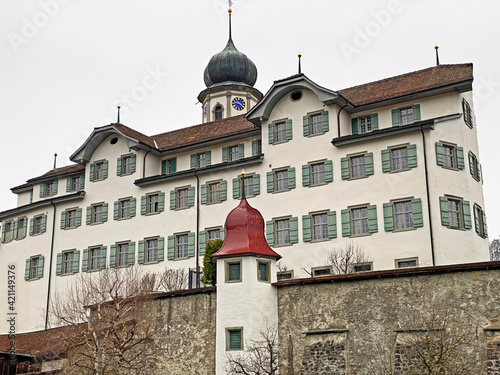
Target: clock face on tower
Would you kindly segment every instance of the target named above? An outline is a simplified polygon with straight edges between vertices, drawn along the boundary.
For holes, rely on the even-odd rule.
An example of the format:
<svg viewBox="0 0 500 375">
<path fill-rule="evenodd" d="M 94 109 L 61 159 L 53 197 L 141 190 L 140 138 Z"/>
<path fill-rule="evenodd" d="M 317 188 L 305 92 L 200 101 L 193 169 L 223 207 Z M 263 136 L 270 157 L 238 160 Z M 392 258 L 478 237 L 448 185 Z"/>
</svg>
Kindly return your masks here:
<svg viewBox="0 0 500 375">
<path fill-rule="evenodd" d="M 239 111 L 239 110 L 243 110 L 245 107 L 245 102 L 243 98 L 239 97 L 235 97 L 232 101 L 232 104 L 233 108 Z"/>
</svg>

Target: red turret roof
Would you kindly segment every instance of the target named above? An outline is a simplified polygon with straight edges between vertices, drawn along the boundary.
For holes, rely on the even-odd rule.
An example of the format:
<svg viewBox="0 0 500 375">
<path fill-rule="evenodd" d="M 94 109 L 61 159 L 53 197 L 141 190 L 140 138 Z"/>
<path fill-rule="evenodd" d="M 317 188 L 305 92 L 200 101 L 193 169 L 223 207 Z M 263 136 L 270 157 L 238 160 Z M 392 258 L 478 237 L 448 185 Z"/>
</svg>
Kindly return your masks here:
<svg viewBox="0 0 500 375">
<path fill-rule="evenodd" d="M 223 246 L 211 256 L 216 257 L 225 257 L 241 255 L 252 255 L 279 259 L 281 256 L 271 249 L 266 240 L 264 232 L 264 219 L 258 210 L 250 206 L 246 199 L 242 199 L 239 205 L 230 212 L 226 219 L 225 226 L 225 240 Z"/>
</svg>

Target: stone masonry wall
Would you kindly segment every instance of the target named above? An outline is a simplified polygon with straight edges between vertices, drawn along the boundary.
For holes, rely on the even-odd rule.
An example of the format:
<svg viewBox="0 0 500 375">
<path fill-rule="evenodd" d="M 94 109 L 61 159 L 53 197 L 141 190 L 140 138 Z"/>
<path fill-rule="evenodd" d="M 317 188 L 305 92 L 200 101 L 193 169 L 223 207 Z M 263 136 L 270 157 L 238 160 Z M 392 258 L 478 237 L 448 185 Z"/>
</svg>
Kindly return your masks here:
<svg viewBox="0 0 500 375">
<path fill-rule="evenodd" d="M 435 315 L 437 323 L 444 317 L 453 330 L 472 327 L 467 363 L 477 363 L 472 371 L 464 373 L 496 375 L 500 374 L 500 329 L 497 325 L 500 319 L 500 269 L 451 268 L 447 271 L 437 266 L 434 270 L 412 270 L 372 273 L 325 278 L 306 279 L 278 283 L 279 323 L 279 351 L 282 375 L 317 374 L 375 374 L 385 366 L 401 374 L 407 373 L 407 353 L 402 351 L 406 337 L 412 338 L 422 335 L 422 323 L 418 317 Z M 440 323 L 433 328 L 435 332 L 442 332 Z"/>
</svg>

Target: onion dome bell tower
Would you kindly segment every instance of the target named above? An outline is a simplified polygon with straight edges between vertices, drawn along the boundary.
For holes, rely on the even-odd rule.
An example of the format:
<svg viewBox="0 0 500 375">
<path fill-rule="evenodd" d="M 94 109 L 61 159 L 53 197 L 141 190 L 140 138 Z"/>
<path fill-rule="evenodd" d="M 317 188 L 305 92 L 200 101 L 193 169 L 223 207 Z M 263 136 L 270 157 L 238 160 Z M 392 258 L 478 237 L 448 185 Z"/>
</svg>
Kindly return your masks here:
<svg viewBox="0 0 500 375">
<path fill-rule="evenodd" d="M 214 55 L 210 60 L 204 71 L 204 81 L 207 88 L 199 94 L 198 99 L 203 105 L 202 121 L 203 123 L 222 119 L 246 113 L 263 97 L 262 93 L 253 87 L 257 79 L 257 69 L 254 63 L 244 54 L 236 49 L 232 39 L 231 30 L 231 18 L 232 10 L 229 8 L 229 39 L 224 49 L 220 52 Z"/>
</svg>

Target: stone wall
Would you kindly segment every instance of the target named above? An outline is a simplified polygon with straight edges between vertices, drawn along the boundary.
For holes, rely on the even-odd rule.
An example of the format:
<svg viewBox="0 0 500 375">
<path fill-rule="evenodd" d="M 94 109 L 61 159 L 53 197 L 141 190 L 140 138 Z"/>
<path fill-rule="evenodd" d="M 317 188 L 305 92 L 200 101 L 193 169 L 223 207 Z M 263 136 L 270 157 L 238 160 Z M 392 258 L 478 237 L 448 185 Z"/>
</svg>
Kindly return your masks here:
<svg viewBox="0 0 500 375">
<path fill-rule="evenodd" d="M 500 317 L 500 263 L 491 268 L 469 265 L 373 272 L 332 277 L 282 281 L 278 283 L 279 319 L 279 351 L 282 375 L 315 374 L 388 374 L 386 369 L 398 374 L 408 374 L 414 354 L 409 348 L 424 346 L 422 339 L 432 340 L 434 336 L 444 340 L 452 340 L 463 334 L 468 340 L 467 349 L 456 356 L 470 367 L 463 374 L 500 374 L 500 329 L 497 325 Z"/>
</svg>

